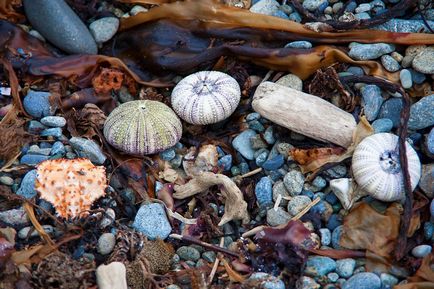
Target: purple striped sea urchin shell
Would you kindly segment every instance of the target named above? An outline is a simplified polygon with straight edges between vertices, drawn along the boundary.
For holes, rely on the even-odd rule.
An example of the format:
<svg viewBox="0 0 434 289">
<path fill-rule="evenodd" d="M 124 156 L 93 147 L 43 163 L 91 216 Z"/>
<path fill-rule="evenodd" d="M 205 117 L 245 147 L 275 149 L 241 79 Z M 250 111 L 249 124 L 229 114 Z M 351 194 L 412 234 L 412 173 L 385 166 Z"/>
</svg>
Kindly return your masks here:
<svg viewBox="0 0 434 289">
<path fill-rule="evenodd" d="M 136 155 L 144 155 L 157 153 L 173 146 L 178 142 L 182 134 L 182 126 L 181 122 L 175 113 L 166 105 L 158 101 L 146 100 L 132 101 L 122 104 L 111 112 L 104 124 L 104 135 L 108 142 L 114 147 L 129 154 Z"/>
<path fill-rule="evenodd" d="M 175 87 L 172 92 L 171 98 L 172 106 L 176 113 L 184 120 L 189 123 L 199 125 L 204 125 L 216 123 L 229 117 L 235 110 L 239 103 L 241 95 L 240 87 L 235 79 L 224 73 L 216 71 L 201 71 L 190 75 L 181 80 Z"/>
</svg>

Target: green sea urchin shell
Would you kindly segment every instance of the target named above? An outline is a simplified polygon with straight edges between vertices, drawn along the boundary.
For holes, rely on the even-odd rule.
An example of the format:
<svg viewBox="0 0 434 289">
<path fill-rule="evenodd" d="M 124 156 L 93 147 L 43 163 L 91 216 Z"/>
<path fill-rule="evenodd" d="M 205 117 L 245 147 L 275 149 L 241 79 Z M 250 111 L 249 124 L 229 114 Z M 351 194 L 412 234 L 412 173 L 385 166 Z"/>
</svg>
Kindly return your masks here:
<svg viewBox="0 0 434 289">
<path fill-rule="evenodd" d="M 175 113 L 166 105 L 158 101 L 144 100 L 138 100 L 125 103 L 114 109 L 107 118 L 104 124 L 104 135 L 108 142 L 114 147 L 129 154 L 136 155 L 144 155 L 156 153 L 162 151 L 175 145 L 179 140 L 182 134 L 182 126 L 181 122 Z"/>
</svg>

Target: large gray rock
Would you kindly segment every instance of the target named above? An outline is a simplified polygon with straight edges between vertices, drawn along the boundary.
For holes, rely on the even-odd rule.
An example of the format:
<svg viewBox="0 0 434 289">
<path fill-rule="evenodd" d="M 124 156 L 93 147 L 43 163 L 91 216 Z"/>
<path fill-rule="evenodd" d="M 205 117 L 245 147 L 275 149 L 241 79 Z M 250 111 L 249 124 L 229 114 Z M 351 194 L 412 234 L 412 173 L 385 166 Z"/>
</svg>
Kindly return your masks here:
<svg viewBox="0 0 434 289">
<path fill-rule="evenodd" d="M 23 2 L 25 11 L 27 18 L 35 29 L 45 38 L 59 48 L 71 54 L 97 54 L 97 46 L 95 41 L 85 24 L 81 20 L 65 2 L 64 0 L 24 0 Z"/>
</svg>

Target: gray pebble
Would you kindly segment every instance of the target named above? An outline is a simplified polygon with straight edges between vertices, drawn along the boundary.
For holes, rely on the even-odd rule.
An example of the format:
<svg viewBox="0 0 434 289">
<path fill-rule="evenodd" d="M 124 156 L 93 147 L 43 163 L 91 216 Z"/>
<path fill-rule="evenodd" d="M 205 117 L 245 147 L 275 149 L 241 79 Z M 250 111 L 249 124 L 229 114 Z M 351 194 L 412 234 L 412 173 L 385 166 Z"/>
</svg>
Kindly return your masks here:
<svg viewBox="0 0 434 289">
<path fill-rule="evenodd" d="M 422 258 L 426 256 L 431 253 L 432 249 L 433 248 L 429 245 L 423 245 L 425 244 L 417 246 L 412 249 L 412 255 L 417 258 Z"/>
<path fill-rule="evenodd" d="M 255 151 L 252 147 L 251 143 L 250 138 L 256 136 L 256 132 L 253 130 L 249 129 L 244 131 L 236 137 L 234 139 L 232 142 L 232 146 L 245 158 L 249 160 L 253 160 Z"/>
<path fill-rule="evenodd" d="M 119 27 L 119 20 L 115 17 L 105 17 L 97 20 L 93 22 L 89 25 L 89 29 L 97 43 L 102 43 L 106 42 L 112 38 L 116 33 Z"/>
<path fill-rule="evenodd" d="M 285 45 L 285 48 L 289 48 L 304 49 L 308 49 L 312 48 L 312 44 L 310 42 L 306 41 L 294 41 Z"/>
<path fill-rule="evenodd" d="M 58 127 L 54 127 L 56 128 L 48 128 L 44 130 L 40 133 L 40 136 L 46 137 L 50 136 L 54 137 L 59 138 L 62 136 L 62 129 Z"/>
<path fill-rule="evenodd" d="M 336 273 L 340 275 L 339 276 L 344 278 L 348 278 L 352 276 L 356 265 L 356 261 L 355 260 L 350 258 L 345 258 L 347 259 L 341 259 L 336 261 Z"/>
<path fill-rule="evenodd" d="M 216 259 L 216 253 L 213 251 L 207 251 L 203 253 L 202 254 L 202 258 L 209 262 L 213 263 Z"/>
<path fill-rule="evenodd" d="M 277 226 L 282 224 L 286 224 L 291 218 L 291 215 L 287 212 L 281 207 L 277 207 L 276 210 L 272 208 L 268 210 L 267 211 L 266 219 L 268 224 L 271 226 Z"/>
<path fill-rule="evenodd" d="M 303 82 L 302 81 L 299 77 L 293 74 L 288 74 L 278 79 L 280 80 L 276 81 L 276 85 L 277 84 L 289 87 L 299 91 L 302 91 Z"/>
<path fill-rule="evenodd" d="M 144 7 L 139 5 L 136 5 L 130 10 L 129 14 L 132 16 L 139 14 L 137 13 L 147 12 L 148 10 L 148 9 Z"/>
<path fill-rule="evenodd" d="M 379 277 L 373 273 L 365 272 L 361 273 L 356 274 L 349 279 L 343 284 L 342 289 L 380 289 L 381 287 L 381 281 Z"/>
<path fill-rule="evenodd" d="M 300 171 L 296 170 L 290 170 L 285 176 L 283 181 L 286 188 L 290 195 L 293 196 L 300 194 L 303 188 L 304 183 L 305 179 L 303 174 Z"/>
<path fill-rule="evenodd" d="M 18 226 L 27 224 L 29 221 L 28 215 L 23 207 L 21 207 L 17 209 L 13 209 L 5 211 L 0 211 L 0 221 L 12 226 Z"/>
<path fill-rule="evenodd" d="M 415 70 L 422 73 L 427 74 L 434 74 L 434 47 L 426 47 L 421 53 L 417 54 L 413 60 L 412 65 Z M 433 24 L 434 26 L 434 21 Z"/>
<path fill-rule="evenodd" d="M 100 148 L 94 141 L 79 137 L 74 137 L 70 139 L 69 143 L 80 157 L 87 158 L 93 163 L 98 165 L 102 165 L 105 161 L 106 157 L 103 153 Z"/>
<path fill-rule="evenodd" d="M 384 55 L 381 57 L 381 61 L 386 70 L 390 72 L 395 72 L 399 70 L 400 66 L 398 62 L 391 56 L 389 55 Z"/>
<path fill-rule="evenodd" d="M 332 259 L 328 257 L 320 256 L 310 256 L 307 261 L 306 263 L 306 267 L 304 271 L 305 274 L 314 277 L 320 277 L 324 276 L 333 271 L 336 269 L 336 262 Z"/>
<path fill-rule="evenodd" d="M 393 122 L 389 119 L 385 118 L 375 120 L 372 124 L 373 129 L 374 128 L 375 133 L 378 133 L 389 132 L 392 130 L 393 126 Z"/>
<path fill-rule="evenodd" d="M 398 279 L 394 276 L 390 274 L 386 273 L 381 273 L 380 275 L 380 279 L 384 287 L 389 288 L 393 288 L 397 283 L 398 285 Z"/>
<path fill-rule="evenodd" d="M 98 240 L 97 249 L 98 252 L 103 255 L 106 255 L 112 252 L 116 243 L 116 239 L 114 234 L 110 233 L 103 233 L 99 238 Z"/>
<path fill-rule="evenodd" d="M 401 84 L 403 87 L 403 88 L 407 89 L 411 88 L 413 84 L 411 72 L 410 71 L 406 69 L 402 69 L 400 72 L 400 78 Z"/>
<path fill-rule="evenodd" d="M 291 216 L 295 216 L 296 215 L 300 212 L 308 205 L 311 203 L 311 199 L 307 196 L 301 195 L 299 196 L 295 196 L 291 198 L 288 202 L 288 204 L 287 208 L 288 212 Z"/>
<path fill-rule="evenodd" d="M 303 7 L 308 10 L 312 12 L 314 12 L 320 8 L 321 6 L 326 5 L 328 4 L 327 0 L 305 0 L 303 3 Z"/>
<path fill-rule="evenodd" d="M 34 187 L 37 176 L 37 172 L 36 170 L 32 170 L 27 173 L 26 174 L 21 182 L 20 186 L 17 192 L 17 195 L 19 195 L 27 199 L 30 199 L 36 196 L 37 193 Z"/>
<path fill-rule="evenodd" d="M 43 161 L 48 160 L 48 156 L 41 155 L 37 155 L 27 154 L 23 156 L 22 156 L 19 163 L 29 165 L 31 166 L 36 165 Z"/>
<path fill-rule="evenodd" d="M 261 288 L 262 289 L 285 289 L 285 285 L 283 281 L 278 278 L 266 273 L 260 272 L 255 272 L 248 278 L 251 280 L 260 280 Z"/>
<path fill-rule="evenodd" d="M 321 288 L 320 284 L 317 283 L 313 278 L 306 276 L 302 276 L 301 279 L 301 285 L 300 289 L 319 289 Z"/>
<path fill-rule="evenodd" d="M 269 126 L 265 131 L 263 136 L 265 140 L 268 144 L 272 145 L 276 142 L 276 138 L 274 136 L 274 128 L 273 126 Z"/>
<path fill-rule="evenodd" d="M 434 94 L 424 97 L 420 100 L 412 105 L 410 109 L 410 117 L 408 123 L 408 128 L 412 130 L 416 130 L 426 128 L 434 125 Z"/>
<path fill-rule="evenodd" d="M 50 153 L 50 155 L 55 155 L 57 154 L 64 155 L 66 151 L 65 147 L 62 142 L 58 141 L 56 141 L 51 148 Z"/>
<path fill-rule="evenodd" d="M 412 33 L 425 32 L 429 32 L 429 31 L 422 20 L 416 20 L 398 19 L 394 18 L 382 24 L 378 25 L 372 27 L 372 29 L 389 31 L 389 32 Z M 433 27 L 434 23 L 434 21 L 427 21 L 430 26 Z"/>
<path fill-rule="evenodd" d="M 25 227 L 18 231 L 18 235 L 17 233 L 18 238 L 23 239 L 25 239 L 29 237 L 34 237 L 39 236 L 39 234 L 37 230 L 35 230 L 33 226 L 29 226 L 31 227 Z M 42 225 L 43 230 L 48 234 L 51 235 L 54 233 L 54 227 L 50 225 Z M 30 236 L 28 236 L 31 230 Z"/>
<path fill-rule="evenodd" d="M 378 115 L 378 118 L 386 118 L 390 119 L 393 123 L 393 127 L 398 127 L 400 122 L 400 113 L 402 109 L 403 104 L 402 103 L 402 99 L 400 98 L 391 98 L 387 100 L 383 103 L 383 104 Z"/>
<path fill-rule="evenodd" d="M 14 183 L 14 179 L 8 176 L 4 175 L 0 177 L 0 183 L 7 186 L 12 186 Z"/>
<path fill-rule="evenodd" d="M 104 216 L 101 221 L 100 224 L 100 228 L 103 229 L 109 226 L 114 222 L 115 218 L 115 211 L 111 208 L 107 208 L 109 209 L 106 209 Z"/>
<path fill-rule="evenodd" d="M 354 59 L 359 60 L 369 60 L 378 58 L 385 54 L 391 53 L 395 50 L 395 46 L 391 44 L 381 43 L 378 43 L 374 44 L 361 44 L 353 45 L 350 50 L 349 55 L 351 57 Z"/>
<path fill-rule="evenodd" d="M 23 101 L 23 106 L 26 112 L 33 117 L 40 118 L 45 116 L 54 115 L 54 108 L 52 108 L 49 102 L 49 98 L 51 94 L 49 92 L 29 90 Z"/>
<path fill-rule="evenodd" d="M 66 125 L 66 120 L 64 117 L 58 116 L 45 116 L 47 117 L 43 117 L 40 121 L 42 124 L 51 127 L 62 127 Z"/>
<path fill-rule="evenodd" d="M 148 203 L 141 206 L 135 217 L 134 222 L 132 226 L 138 231 L 142 233 L 152 240 L 159 238 L 164 239 L 168 237 L 171 232 L 172 228 L 167 218 L 166 213 L 164 209 L 161 204 L 155 203 Z"/>
<path fill-rule="evenodd" d="M 176 250 L 176 254 L 183 260 L 190 261 L 197 261 L 200 257 L 200 253 L 197 249 L 190 246 L 182 246 Z"/>
<path fill-rule="evenodd" d="M 375 85 L 365 85 L 361 90 L 363 102 L 364 110 L 366 116 L 369 121 L 371 121 L 375 120 L 379 112 L 384 100 L 381 94 L 381 91 L 379 87 Z"/>
<path fill-rule="evenodd" d="M 328 280 L 333 283 L 337 281 L 339 279 L 339 275 L 337 273 L 333 272 L 329 273 L 327 275 Z"/>
<path fill-rule="evenodd" d="M 331 233 L 329 229 L 325 228 L 322 228 L 318 231 L 320 231 L 321 239 L 321 244 L 322 246 L 326 246 L 330 245 L 331 241 Z"/>
<path fill-rule="evenodd" d="M 277 1 L 273 0 L 261 0 L 251 6 L 250 11 L 250 12 L 262 14 L 267 15 L 273 15 L 279 11 L 279 7 L 280 5 Z"/>
</svg>

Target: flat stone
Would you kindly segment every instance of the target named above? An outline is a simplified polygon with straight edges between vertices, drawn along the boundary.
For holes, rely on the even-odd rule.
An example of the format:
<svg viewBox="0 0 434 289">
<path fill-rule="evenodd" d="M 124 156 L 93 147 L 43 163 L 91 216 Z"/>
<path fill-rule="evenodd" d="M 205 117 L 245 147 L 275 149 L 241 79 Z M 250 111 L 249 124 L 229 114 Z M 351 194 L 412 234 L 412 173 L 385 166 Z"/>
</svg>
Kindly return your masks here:
<svg viewBox="0 0 434 289">
<path fill-rule="evenodd" d="M 389 131 L 391 131 L 393 127 L 393 123 L 390 119 L 386 118 L 376 119 L 372 124 L 373 129 L 374 128 L 375 133 L 391 132 Z"/>
<path fill-rule="evenodd" d="M 119 19 L 115 17 L 105 17 L 97 20 L 93 22 L 89 25 L 89 29 L 97 43 L 102 43 L 106 42 L 112 38 L 116 33 L 119 27 Z"/>
<path fill-rule="evenodd" d="M 48 160 L 48 156 L 41 155 L 37 155 L 27 154 L 23 156 L 22 156 L 19 163 L 33 166 L 31 165 L 36 165 L 43 161 Z"/>
<path fill-rule="evenodd" d="M 267 211 L 266 219 L 268 224 L 271 226 L 277 226 L 282 224 L 286 224 L 291 218 L 291 214 L 290 216 L 282 207 L 277 207 L 275 211 L 274 207 L 268 210 Z"/>
<path fill-rule="evenodd" d="M 195 248 L 191 246 L 182 246 L 177 249 L 176 254 L 183 260 L 196 262 L 200 257 L 201 256 L 199 251 Z"/>
<path fill-rule="evenodd" d="M 276 82 L 277 84 L 289 87 L 297 90 L 302 91 L 303 82 L 302 81 L 299 77 L 293 74 L 288 74 L 280 78 Z"/>
<path fill-rule="evenodd" d="M 271 159 L 266 160 L 262 165 L 262 167 L 266 170 L 276 170 L 280 168 L 284 163 L 284 159 L 282 155 L 278 154 L 280 155 L 278 155 Z"/>
<path fill-rule="evenodd" d="M 171 232 L 172 228 L 167 218 L 164 208 L 160 204 L 156 203 L 149 203 L 141 206 L 134 219 L 133 228 L 147 236 L 149 239 L 154 240 L 157 238 L 166 239 Z"/>
<path fill-rule="evenodd" d="M 381 287 L 381 280 L 376 274 L 368 272 L 362 272 L 364 273 L 360 273 L 356 274 L 349 279 L 343 284 L 342 289 L 380 289 Z"/>
<path fill-rule="evenodd" d="M 116 243 L 116 236 L 111 233 L 103 233 L 98 240 L 97 249 L 97 250 L 101 255 L 105 255 L 110 254 L 113 250 Z"/>
<path fill-rule="evenodd" d="M 280 4 L 277 1 L 273 0 L 261 0 L 251 6 L 250 11 L 250 12 L 273 16 L 279 9 Z"/>
<path fill-rule="evenodd" d="M 422 73 L 427 74 L 434 74 L 434 47 L 427 47 L 418 54 L 417 54 L 413 60 L 412 65 L 415 70 Z M 433 24 L 434 26 L 434 21 Z"/>
<path fill-rule="evenodd" d="M 429 127 L 434 125 L 434 94 L 423 97 L 422 99 L 412 105 L 410 109 L 410 117 L 408 123 L 408 128 L 413 130 L 417 130 Z"/>
<path fill-rule="evenodd" d="M 425 25 L 422 20 L 414 20 L 398 19 L 394 18 L 382 24 L 372 27 L 372 29 L 378 30 L 382 30 L 391 32 L 410 33 L 426 32 L 427 33 L 429 32 L 428 28 Z M 429 24 L 432 28 L 434 25 L 434 21 L 428 21 Z"/>
<path fill-rule="evenodd" d="M 19 189 L 17 191 L 17 195 L 19 195 L 27 199 L 30 199 L 36 196 L 37 193 L 34 187 L 37 176 L 37 172 L 34 168 L 34 170 L 32 170 L 27 173 L 26 174 L 21 182 Z"/>
<path fill-rule="evenodd" d="M 41 123 L 44 125 L 51 127 L 62 127 L 66 125 L 66 120 L 64 117 L 58 116 L 46 116 L 41 119 Z"/>
<path fill-rule="evenodd" d="M 254 272 L 249 278 L 249 280 L 260 280 L 261 287 L 259 288 L 268 289 L 285 289 L 285 283 L 277 277 L 271 275 L 266 273 L 260 272 Z"/>
<path fill-rule="evenodd" d="M 23 2 L 25 11 L 27 18 L 34 28 L 50 42 L 61 49 L 71 54 L 97 54 L 97 47 L 95 41 L 86 26 L 81 20 L 67 4 L 64 0 L 24 0 Z"/>
<path fill-rule="evenodd" d="M 386 100 L 381 107 L 380 111 L 378 115 L 378 118 L 387 118 L 391 120 L 393 124 L 393 127 L 398 127 L 400 122 L 400 113 L 402 109 L 403 104 L 402 103 L 402 99 L 400 98 L 391 98 L 387 100 Z"/>
<path fill-rule="evenodd" d="M 306 267 L 304 273 L 307 275 L 314 277 L 320 277 L 324 276 L 333 271 L 336 269 L 336 262 L 332 259 L 328 257 L 320 256 L 310 256 L 307 261 L 306 263 Z"/>
<path fill-rule="evenodd" d="M 385 54 L 391 53 L 395 50 L 395 46 L 390 44 L 382 43 L 378 43 L 374 44 L 361 44 L 353 45 L 350 50 L 349 55 L 351 57 L 354 59 L 359 60 L 369 60 L 378 58 Z"/>
<path fill-rule="evenodd" d="M 232 146 L 245 158 L 249 160 L 253 160 L 255 151 L 252 147 L 251 143 L 250 138 L 256 136 L 256 132 L 253 130 L 249 129 L 244 131 L 236 137 L 234 139 L 232 142 Z"/>
<path fill-rule="evenodd" d="M 395 72 L 399 70 L 400 68 L 399 62 L 395 60 L 392 56 L 388 55 L 383 55 L 381 58 L 381 60 L 382 64 L 387 71 L 391 72 Z"/>
<path fill-rule="evenodd" d="M 27 214 L 24 208 L 22 207 L 21 207 L 17 209 L 13 209 L 5 211 L 0 211 L 0 221 L 12 226 L 21 226 L 26 224 L 29 223 L 29 219 Z"/>
<path fill-rule="evenodd" d="M 288 204 L 287 208 L 288 212 L 292 217 L 295 216 L 302 211 L 305 207 L 311 203 L 311 199 L 307 196 L 301 195 L 297 196 L 295 196 L 291 198 L 288 202 Z"/>
<path fill-rule="evenodd" d="M 304 49 L 308 49 L 312 48 L 312 44 L 310 42 L 306 41 L 294 41 L 285 45 L 285 48 L 289 48 Z"/>
<path fill-rule="evenodd" d="M 402 69 L 400 72 L 400 81 L 403 88 L 408 89 L 412 87 L 413 83 L 412 79 L 412 75 L 410 71 L 406 69 Z"/>
<path fill-rule="evenodd" d="M 268 177 L 262 177 L 255 187 L 255 193 L 257 201 L 258 202 L 260 206 L 266 206 L 272 204 L 272 186 L 271 179 Z"/>
<path fill-rule="evenodd" d="M 102 165 L 105 161 L 106 157 L 103 153 L 100 148 L 94 141 L 79 137 L 74 137 L 70 139 L 69 143 L 80 157 L 87 158 L 93 163 L 98 165 Z"/>
<path fill-rule="evenodd" d="M 49 98 L 51 94 L 49 92 L 29 90 L 23 101 L 23 105 L 26 112 L 33 117 L 38 118 L 54 114 L 54 110 L 51 106 L 49 102 Z"/>
<path fill-rule="evenodd" d="M 381 94 L 381 91 L 379 87 L 375 85 L 365 85 L 361 90 L 363 102 L 364 110 L 366 116 L 369 121 L 371 121 L 375 120 L 380 110 L 382 104 L 383 104 L 384 100 Z"/>
<path fill-rule="evenodd" d="M 29 237 L 34 237 L 39 236 L 39 234 L 37 230 L 35 230 L 33 226 L 28 226 L 30 227 L 25 227 L 18 231 L 18 235 L 17 233 L 18 238 L 23 239 L 25 239 Z M 49 225 L 42 225 L 43 230 L 48 234 L 51 235 L 53 234 L 55 230 L 53 226 Z M 31 233 L 30 232 L 32 230 L 33 230 Z"/>
<path fill-rule="evenodd" d="M 40 133 L 40 135 L 45 137 L 52 136 L 58 138 L 60 138 L 62 135 L 62 129 L 59 127 L 56 127 L 52 128 L 48 128 L 44 130 Z"/>
</svg>

